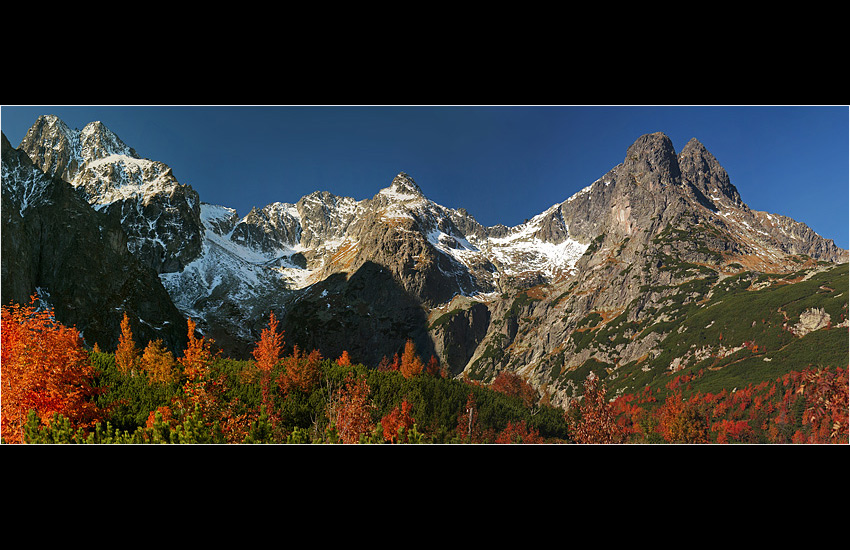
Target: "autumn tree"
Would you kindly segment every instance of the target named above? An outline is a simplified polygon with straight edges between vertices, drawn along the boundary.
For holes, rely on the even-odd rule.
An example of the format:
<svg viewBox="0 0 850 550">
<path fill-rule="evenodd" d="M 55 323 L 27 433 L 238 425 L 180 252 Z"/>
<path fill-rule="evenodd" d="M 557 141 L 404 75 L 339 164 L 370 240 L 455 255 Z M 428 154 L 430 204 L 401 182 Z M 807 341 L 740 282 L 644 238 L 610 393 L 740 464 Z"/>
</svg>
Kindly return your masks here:
<svg viewBox="0 0 850 550">
<path fill-rule="evenodd" d="M 800 374 L 800 385 L 797 392 L 805 397 L 805 406 L 802 424 L 810 430 L 810 435 L 806 438 L 806 442 L 819 443 L 848 443 L 848 370 L 843 368 L 831 369 L 809 367 Z"/>
<path fill-rule="evenodd" d="M 347 351 L 348 350 L 344 350 L 341 355 L 336 361 L 337 365 L 342 366 L 351 366 L 351 362 L 350 357 Z"/>
<path fill-rule="evenodd" d="M 212 341 L 203 337 L 199 338 L 195 336 L 195 322 L 190 318 L 187 319 L 188 341 L 182 357 L 177 360 L 182 367 L 187 380 L 182 388 L 188 400 L 188 409 L 201 408 L 201 414 L 205 417 L 213 406 L 213 396 L 210 392 L 209 367 L 215 357 L 211 349 Z"/>
<path fill-rule="evenodd" d="M 335 400 L 329 406 L 329 416 L 340 439 L 343 443 L 350 444 L 359 442 L 361 435 L 368 435 L 375 427 L 372 417 L 373 407 L 369 394 L 371 390 L 365 378 L 354 379 L 353 373 L 349 373 L 344 387 L 337 392 Z"/>
<path fill-rule="evenodd" d="M 667 396 L 665 402 L 656 413 L 659 419 L 657 429 L 668 443 L 708 443 L 708 425 L 695 403 L 684 400 L 679 391 Z"/>
<path fill-rule="evenodd" d="M 320 365 L 323 358 L 321 354 L 318 350 L 314 350 L 309 354 L 305 356 L 298 346 L 295 345 L 292 354 L 284 358 L 282 363 L 283 369 L 278 378 L 278 384 L 281 391 L 285 394 L 295 389 L 305 392 L 309 392 L 319 380 L 321 373 Z"/>
<path fill-rule="evenodd" d="M 754 442 L 755 438 L 754 432 L 746 420 L 735 420 L 724 419 L 714 424 L 711 428 L 713 432 L 717 432 L 716 441 L 718 443 L 743 442 L 743 443 Z"/>
<path fill-rule="evenodd" d="M 0 332 L 2 338 L 0 363 L 2 386 L 0 429 L 3 440 L 8 443 L 23 443 L 23 429 L 30 411 L 35 411 L 42 424 L 47 424 L 55 414 L 65 417 L 75 429 L 91 427 L 98 418 L 99 413 L 92 400 L 95 390 L 92 385 L 94 372 L 78 331 L 56 322 L 51 309 L 38 310 L 37 299 L 35 295 L 28 306 L 16 304 L 2 307 L 2 326 Z"/>
<path fill-rule="evenodd" d="M 141 368 L 148 376 L 149 383 L 167 384 L 173 381 L 174 377 L 174 369 L 176 362 L 171 351 L 167 349 L 161 339 L 156 339 L 149 342 L 141 356 L 140 363 Z"/>
<path fill-rule="evenodd" d="M 403 376 L 408 379 L 413 377 L 422 372 L 424 366 L 416 351 L 415 345 L 410 338 L 406 342 L 399 369 Z"/>
<path fill-rule="evenodd" d="M 270 385 L 272 369 L 276 366 L 280 359 L 281 351 L 283 347 L 283 334 L 277 332 L 278 322 L 273 312 L 270 312 L 268 327 L 262 331 L 260 340 L 256 345 L 252 353 L 260 371 L 261 379 L 262 401 L 267 413 L 273 417 L 273 405 L 270 392 L 271 390 Z"/>
<path fill-rule="evenodd" d="M 381 425 L 385 441 L 393 443 L 405 443 L 407 432 L 414 426 L 415 421 L 411 414 L 413 406 L 405 398 L 400 405 L 395 406 L 390 412 L 381 419 Z"/>
<path fill-rule="evenodd" d="M 444 368 L 440 365 L 439 361 L 436 357 L 432 355 L 427 364 L 425 368 L 426 373 L 433 376 L 437 377 L 441 377 L 445 378 L 447 374 Z"/>
<path fill-rule="evenodd" d="M 526 421 L 523 420 L 518 422 L 508 422 L 507 426 L 499 433 L 495 440 L 495 444 L 539 444 L 544 442 L 543 438 L 541 437 L 536 429 L 528 427 Z"/>
<path fill-rule="evenodd" d="M 498 374 L 490 385 L 490 389 L 504 394 L 522 399 L 524 406 L 528 408 L 532 407 L 538 400 L 538 392 L 524 379 L 519 375 L 515 373 L 507 371 L 503 371 Z"/>
<path fill-rule="evenodd" d="M 116 364 L 120 372 L 126 375 L 134 373 L 137 368 L 140 354 L 135 342 L 130 325 L 129 318 L 125 310 L 120 325 L 121 331 L 119 338 L 119 342 L 115 354 Z"/>
<path fill-rule="evenodd" d="M 283 346 L 283 333 L 277 332 L 278 322 L 273 312 L 270 312 L 269 317 L 268 327 L 262 331 L 260 340 L 256 344 L 252 353 L 258 367 L 265 372 L 271 372 L 272 368 L 278 363 Z"/>
<path fill-rule="evenodd" d="M 203 337 L 199 338 L 195 335 L 196 324 L 191 318 L 187 318 L 187 343 L 182 357 L 177 360 L 182 365 L 184 373 L 189 379 L 198 379 L 207 375 L 209 366 L 213 359 L 213 353 L 211 349 L 212 341 Z"/>
<path fill-rule="evenodd" d="M 381 372 L 387 372 L 391 370 L 390 367 L 390 360 L 385 356 L 387 355 L 383 356 L 381 360 L 377 366 L 376 369 Z"/>
<path fill-rule="evenodd" d="M 622 429 L 616 422 L 612 406 L 606 399 L 606 393 L 604 385 L 599 378 L 592 373 L 584 382 L 584 391 L 580 404 L 576 407 L 571 404 L 566 415 L 569 426 L 570 435 L 576 443 L 589 444 L 602 444 L 621 443 L 625 441 L 625 435 Z M 577 413 L 575 418 L 571 413 L 573 411 Z"/>
</svg>

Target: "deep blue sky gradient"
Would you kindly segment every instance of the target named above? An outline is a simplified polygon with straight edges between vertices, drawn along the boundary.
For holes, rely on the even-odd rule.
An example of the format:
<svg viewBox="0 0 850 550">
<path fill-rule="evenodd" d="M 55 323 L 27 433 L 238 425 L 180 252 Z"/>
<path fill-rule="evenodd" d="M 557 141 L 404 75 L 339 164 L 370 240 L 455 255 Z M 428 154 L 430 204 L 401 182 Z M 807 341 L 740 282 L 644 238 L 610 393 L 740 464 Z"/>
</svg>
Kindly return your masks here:
<svg viewBox="0 0 850 550">
<path fill-rule="evenodd" d="M 1 106 L 1 129 L 15 148 L 40 114 L 56 114 L 74 129 L 99 119 L 143 157 L 169 164 L 179 182 L 193 185 L 203 201 L 233 207 L 241 214 L 275 201 L 292 202 L 317 189 L 359 199 L 371 197 L 402 171 L 411 175 L 431 200 L 448 207 L 464 207 L 485 225 L 521 223 L 593 182 L 624 159 L 627 148 L 642 134 L 660 131 L 669 135 L 678 153 L 691 137 L 697 137 L 726 169 L 745 202 L 753 209 L 786 215 L 805 223 L 843 248 L 848 248 L 849 130 L 848 106 L 491 106 Z"/>
</svg>

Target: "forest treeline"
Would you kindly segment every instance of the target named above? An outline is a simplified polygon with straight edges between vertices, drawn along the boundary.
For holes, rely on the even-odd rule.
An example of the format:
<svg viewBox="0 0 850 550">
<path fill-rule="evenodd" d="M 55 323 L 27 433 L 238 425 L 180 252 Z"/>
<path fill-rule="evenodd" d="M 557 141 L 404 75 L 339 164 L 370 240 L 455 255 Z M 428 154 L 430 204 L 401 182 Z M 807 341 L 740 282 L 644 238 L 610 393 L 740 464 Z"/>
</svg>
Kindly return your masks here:
<svg viewBox="0 0 850 550">
<path fill-rule="evenodd" d="M 490 383 L 449 378 L 436 358 L 421 358 L 410 339 L 402 352 L 372 367 L 353 362 L 346 351 L 339 358 L 324 358 L 319 352 L 287 347 L 273 312 L 254 347 L 252 360 L 234 360 L 213 351 L 213 342 L 197 334 L 193 320 L 187 320 L 188 345 L 178 358 L 157 339 L 141 348 L 135 343 L 130 319 L 125 313 L 116 350 L 87 349 L 78 332 L 55 321 L 51 310 L 37 308 L 35 296 L 30 304 L 2 307 L 2 435 L 3 443 L 92 443 L 96 444 L 191 443 L 199 444 L 286 443 L 434 443 L 453 444 L 548 443 L 848 443 L 848 368 L 811 366 L 778 379 L 718 393 L 703 393 L 693 388 L 702 373 L 676 376 L 664 387 L 611 398 L 602 379 L 592 376 L 584 382 L 581 399 L 573 400 L 566 409 L 551 405 L 546 392 L 537 390 L 515 373 L 502 372 Z"/>
</svg>

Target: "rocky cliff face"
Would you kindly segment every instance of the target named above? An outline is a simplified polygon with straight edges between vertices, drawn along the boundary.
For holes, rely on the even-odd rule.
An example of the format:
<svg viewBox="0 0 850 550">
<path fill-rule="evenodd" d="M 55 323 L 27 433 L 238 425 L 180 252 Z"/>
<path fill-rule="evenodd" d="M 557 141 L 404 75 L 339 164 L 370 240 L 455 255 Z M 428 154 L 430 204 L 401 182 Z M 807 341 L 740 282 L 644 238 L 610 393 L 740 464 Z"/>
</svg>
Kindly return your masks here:
<svg viewBox="0 0 850 550">
<path fill-rule="evenodd" d="M 97 343 L 104 349 L 115 349 L 120 333 L 120 322 L 125 310 L 133 320 L 133 330 L 139 341 L 161 338 L 173 350 L 182 349 L 186 338 L 186 322 L 173 304 L 154 271 L 138 261 L 128 248 L 128 238 L 119 224 L 108 216 L 95 210 L 79 196 L 67 182 L 44 173 L 23 152 L 13 149 L 3 134 L 2 144 L 2 302 L 28 303 L 30 296 L 35 294 L 52 306 L 59 321 L 80 330 L 89 346 Z"/>
</svg>

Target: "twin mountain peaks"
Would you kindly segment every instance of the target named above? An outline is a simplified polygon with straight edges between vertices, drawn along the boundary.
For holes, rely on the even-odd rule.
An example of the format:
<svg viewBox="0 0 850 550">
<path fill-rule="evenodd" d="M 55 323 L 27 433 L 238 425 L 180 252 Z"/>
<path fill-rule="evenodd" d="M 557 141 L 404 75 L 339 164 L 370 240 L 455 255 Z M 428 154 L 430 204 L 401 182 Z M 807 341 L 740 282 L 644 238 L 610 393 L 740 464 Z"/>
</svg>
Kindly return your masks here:
<svg viewBox="0 0 850 550">
<path fill-rule="evenodd" d="M 677 154 L 664 133 L 643 134 L 627 150 L 623 161 L 578 192 L 518 226 L 482 226 L 464 209 L 447 208 L 430 201 L 411 175 L 399 173 L 370 199 L 356 200 L 319 190 L 293 203 L 273 203 L 241 215 L 229 207 L 207 204 L 191 186 L 179 182 L 168 165 L 142 157 L 99 121 L 77 131 L 50 115 L 39 117 L 16 149 L 2 136 L 2 301 L 26 303 L 34 293 L 54 308 L 59 321 L 79 328 L 88 344 L 114 350 L 125 311 L 139 340 L 161 338 L 176 351 L 183 348 L 187 316 L 229 356 L 247 357 L 272 311 L 281 319 L 287 345 L 320 350 L 325 357 L 336 357 L 346 349 L 354 360 L 372 366 L 400 351 L 409 337 L 424 357 L 434 356 L 454 375 L 487 381 L 504 369 L 516 371 L 559 403 L 570 396 L 590 370 L 614 380 L 663 375 L 699 361 L 699 353 L 725 354 L 739 342 L 710 343 L 673 352 L 666 343 L 736 280 L 765 293 L 764 278 L 798 274 L 801 280 L 846 267 L 849 253 L 789 217 L 750 210 L 720 163 L 694 138 Z M 833 312 L 834 324 L 846 322 L 846 313 Z"/>
</svg>

